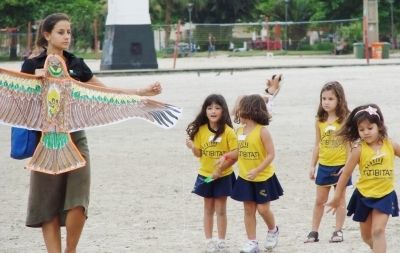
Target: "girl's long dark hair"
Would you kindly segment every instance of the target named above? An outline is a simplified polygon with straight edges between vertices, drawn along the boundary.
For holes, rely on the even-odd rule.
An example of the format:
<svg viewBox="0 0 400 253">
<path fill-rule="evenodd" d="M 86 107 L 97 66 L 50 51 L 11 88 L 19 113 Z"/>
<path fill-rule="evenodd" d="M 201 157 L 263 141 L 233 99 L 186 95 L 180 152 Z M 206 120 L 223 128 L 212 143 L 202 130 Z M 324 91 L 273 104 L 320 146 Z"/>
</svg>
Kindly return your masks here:
<svg viewBox="0 0 400 253">
<path fill-rule="evenodd" d="M 381 139 L 387 137 L 387 130 L 384 124 L 384 119 L 381 111 L 379 107 L 375 104 L 368 104 L 359 106 L 354 109 L 353 110 L 348 117 L 345 122 L 341 129 L 338 131 L 337 135 L 343 137 L 344 140 L 351 143 L 359 140 L 360 136 L 359 137 L 358 126 L 361 122 L 366 120 L 371 123 L 375 123 L 378 127 L 379 133 Z M 366 110 L 369 106 L 377 112 L 375 113 L 371 113 Z"/>
<path fill-rule="evenodd" d="M 200 126 L 205 124 L 209 124 L 209 121 L 207 117 L 207 107 L 214 103 L 215 103 L 222 107 L 222 114 L 220 119 L 217 124 L 218 128 L 215 134 L 214 139 L 215 141 L 225 130 L 225 124 L 233 128 L 232 122 L 229 114 L 229 110 L 225 99 L 222 95 L 216 94 L 210 94 L 205 100 L 203 104 L 200 112 L 197 116 L 194 121 L 189 124 L 186 131 L 191 140 L 194 140 L 195 136 L 199 130 Z"/>
<path fill-rule="evenodd" d="M 326 121 L 328 117 L 328 113 L 323 109 L 322 104 L 322 93 L 326 91 L 332 90 L 338 100 L 338 103 L 336 107 L 335 113 L 338 118 L 338 122 L 341 123 L 344 121 L 350 112 L 348 108 L 347 102 L 345 96 L 344 90 L 342 86 L 339 82 L 335 81 L 333 81 L 325 84 L 322 88 L 320 94 L 320 101 L 317 113 L 317 117 L 318 121 L 322 122 Z"/>
</svg>

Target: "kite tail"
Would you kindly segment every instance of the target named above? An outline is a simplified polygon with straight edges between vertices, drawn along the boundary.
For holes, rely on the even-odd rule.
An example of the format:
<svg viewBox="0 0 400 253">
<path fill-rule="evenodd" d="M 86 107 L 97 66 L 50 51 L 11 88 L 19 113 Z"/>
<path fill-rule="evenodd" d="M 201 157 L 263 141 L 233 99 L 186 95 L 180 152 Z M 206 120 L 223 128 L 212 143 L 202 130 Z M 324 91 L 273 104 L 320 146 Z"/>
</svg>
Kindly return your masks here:
<svg viewBox="0 0 400 253">
<path fill-rule="evenodd" d="M 44 173 L 51 174 L 59 174 L 63 173 L 80 168 L 86 165 L 86 162 L 72 141 L 69 133 L 51 132 L 43 133 L 40 141 L 36 149 L 32 158 L 29 162 L 26 167 L 27 169 Z"/>
</svg>

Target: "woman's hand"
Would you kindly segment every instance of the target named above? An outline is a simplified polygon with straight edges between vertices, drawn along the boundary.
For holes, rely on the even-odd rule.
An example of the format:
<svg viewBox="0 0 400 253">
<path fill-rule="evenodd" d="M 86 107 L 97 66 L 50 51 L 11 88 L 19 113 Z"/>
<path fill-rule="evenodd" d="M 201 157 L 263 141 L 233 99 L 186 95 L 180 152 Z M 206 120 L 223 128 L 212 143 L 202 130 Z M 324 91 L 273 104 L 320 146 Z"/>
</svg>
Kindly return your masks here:
<svg viewBox="0 0 400 253">
<path fill-rule="evenodd" d="M 154 82 L 156 83 L 151 84 L 145 88 L 141 89 L 138 95 L 143 96 L 154 96 L 160 94 L 162 92 L 162 88 L 160 83 L 158 82 Z"/>
</svg>

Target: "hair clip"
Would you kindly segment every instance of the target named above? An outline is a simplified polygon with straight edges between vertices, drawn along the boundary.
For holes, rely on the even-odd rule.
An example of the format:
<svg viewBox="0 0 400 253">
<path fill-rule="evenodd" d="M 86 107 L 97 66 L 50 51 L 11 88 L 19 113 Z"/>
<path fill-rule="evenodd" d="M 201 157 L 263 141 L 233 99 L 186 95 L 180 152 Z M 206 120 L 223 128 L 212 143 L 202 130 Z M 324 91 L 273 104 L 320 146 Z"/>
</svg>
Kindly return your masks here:
<svg viewBox="0 0 400 253">
<path fill-rule="evenodd" d="M 377 112 L 378 109 L 370 106 L 367 107 L 367 108 L 357 111 L 354 116 L 355 116 L 361 112 L 365 112 L 364 111 L 369 113 L 369 115 L 376 115 L 380 120 L 380 117 L 378 113 Z"/>
</svg>

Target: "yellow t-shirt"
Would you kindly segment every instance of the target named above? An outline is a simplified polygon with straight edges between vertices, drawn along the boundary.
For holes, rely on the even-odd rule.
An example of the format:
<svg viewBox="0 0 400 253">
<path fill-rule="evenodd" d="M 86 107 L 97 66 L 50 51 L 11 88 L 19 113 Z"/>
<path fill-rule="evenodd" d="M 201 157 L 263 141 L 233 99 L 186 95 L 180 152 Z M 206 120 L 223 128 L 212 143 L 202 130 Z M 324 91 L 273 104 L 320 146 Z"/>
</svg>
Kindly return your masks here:
<svg viewBox="0 0 400 253">
<path fill-rule="evenodd" d="M 366 197 L 379 198 L 388 194 L 394 190 L 394 159 L 395 155 L 392 143 L 387 139 L 385 139 L 381 148 L 378 152 L 374 150 L 364 142 L 361 142 L 361 150 L 359 166 L 360 176 L 356 186 L 360 193 Z"/>
<path fill-rule="evenodd" d="M 346 164 L 347 155 L 346 151 L 346 147 L 343 141 L 335 134 L 341 126 L 337 121 L 331 123 L 323 122 L 318 122 L 320 132 L 319 155 L 319 163 L 323 165 L 330 166 L 337 166 Z"/>
<path fill-rule="evenodd" d="M 249 181 L 258 182 L 264 181 L 272 177 L 275 171 L 275 167 L 272 163 L 265 167 L 264 170 L 259 173 L 254 180 L 248 180 L 247 175 L 250 170 L 255 168 L 266 158 L 267 154 L 262 142 L 260 133 L 263 126 L 258 124 L 251 132 L 246 135 L 243 135 L 243 127 L 238 128 L 237 132 L 239 149 L 238 165 L 239 167 L 239 176 L 244 179 Z"/>
<path fill-rule="evenodd" d="M 213 141 L 215 133 L 208 128 L 208 123 L 200 127 L 197 133 L 194 138 L 194 146 L 201 150 L 201 157 L 199 158 L 201 166 L 198 173 L 203 176 L 207 177 L 212 175 L 215 169 L 215 164 L 218 159 L 224 154 L 238 148 L 236 135 L 233 129 L 227 125 L 225 125 L 225 131 L 214 141 Z M 225 176 L 230 174 L 233 172 L 233 168 L 229 167 L 222 172 L 221 176 Z"/>
</svg>

